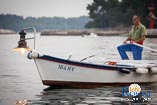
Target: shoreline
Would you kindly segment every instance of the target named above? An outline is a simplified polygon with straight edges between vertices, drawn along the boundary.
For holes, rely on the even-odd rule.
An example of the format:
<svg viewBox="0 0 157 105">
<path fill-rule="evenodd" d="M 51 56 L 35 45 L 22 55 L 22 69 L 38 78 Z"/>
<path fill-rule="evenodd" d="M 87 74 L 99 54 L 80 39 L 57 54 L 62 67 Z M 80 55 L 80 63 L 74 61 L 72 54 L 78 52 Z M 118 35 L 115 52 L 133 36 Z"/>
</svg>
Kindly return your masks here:
<svg viewBox="0 0 157 105">
<path fill-rule="evenodd" d="M 120 30 L 112 29 L 105 30 L 104 28 L 104 30 L 94 29 L 86 29 L 82 30 L 65 30 L 67 31 L 59 30 L 50 30 L 42 31 L 40 35 L 43 36 L 83 36 L 94 35 L 92 34 L 99 36 L 123 36 L 128 34 L 129 33 L 129 29 Z M 146 38 L 157 38 L 157 29 L 147 29 L 147 33 Z"/>
<path fill-rule="evenodd" d="M 49 30 L 41 31 L 40 34 L 42 36 L 87 36 L 91 35 L 104 36 L 125 36 L 129 33 L 129 29 L 128 28 L 126 29 L 106 29 L 102 30 L 98 29 L 87 29 L 71 30 Z M 147 29 L 147 34 L 146 38 L 157 38 L 157 29 Z M 11 35 L 18 34 L 14 31 L 5 29 L 0 29 L 0 35 Z"/>
<path fill-rule="evenodd" d="M 43 31 L 41 32 L 41 36 L 82 36 L 86 35 L 87 36 L 93 34 L 95 34 L 99 36 L 111 36 L 109 35 L 113 36 L 126 34 L 129 32 L 126 30 L 105 30 L 91 29 L 84 29 L 80 30 L 64 30 L 66 31 L 60 30 L 49 30 Z"/>
<path fill-rule="evenodd" d="M 16 32 L 12 30 L 6 29 L 0 29 L 0 35 L 4 34 L 3 35 L 5 34 L 6 35 L 12 34 L 16 34 Z"/>
<path fill-rule="evenodd" d="M 0 33 L 0 35 L 15 35 L 17 33 Z"/>
</svg>

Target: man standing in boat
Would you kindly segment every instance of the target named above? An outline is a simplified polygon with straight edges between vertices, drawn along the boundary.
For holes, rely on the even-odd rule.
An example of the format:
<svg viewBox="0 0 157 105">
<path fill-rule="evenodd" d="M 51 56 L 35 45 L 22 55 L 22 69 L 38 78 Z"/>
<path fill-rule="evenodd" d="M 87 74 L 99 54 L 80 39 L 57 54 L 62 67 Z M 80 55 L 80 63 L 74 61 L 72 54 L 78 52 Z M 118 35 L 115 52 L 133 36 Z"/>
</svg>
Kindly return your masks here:
<svg viewBox="0 0 157 105">
<path fill-rule="evenodd" d="M 123 45 L 118 46 L 118 48 L 117 48 L 121 57 L 123 60 L 127 60 L 129 59 L 126 53 L 126 51 L 130 51 L 134 54 L 133 55 L 134 60 L 141 60 L 142 58 L 142 54 L 143 48 L 137 45 L 140 44 L 138 45 L 143 45 L 145 38 L 146 33 L 146 29 L 144 25 L 142 23 L 141 25 L 140 18 L 140 17 L 136 15 L 134 17 L 133 15 L 132 22 L 133 20 L 133 25 L 131 31 L 130 30 L 129 35 L 127 39 L 125 40 Z"/>
</svg>

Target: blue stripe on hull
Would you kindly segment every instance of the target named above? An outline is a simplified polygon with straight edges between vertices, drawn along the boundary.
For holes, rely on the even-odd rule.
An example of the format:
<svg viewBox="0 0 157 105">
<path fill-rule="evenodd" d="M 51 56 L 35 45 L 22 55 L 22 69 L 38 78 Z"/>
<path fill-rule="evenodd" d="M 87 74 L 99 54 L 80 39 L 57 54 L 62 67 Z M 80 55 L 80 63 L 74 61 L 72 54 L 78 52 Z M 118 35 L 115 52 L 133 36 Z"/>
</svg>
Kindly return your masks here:
<svg viewBox="0 0 157 105">
<path fill-rule="evenodd" d="M 121 66 L 115 65 L 102 65 L 92 64 L 81 62 L 74 61 L 68 60 L 63 59 L 50 56 L 46 55 L 44 55 L 38 58 L 41 59 L 55 62 L 65 64 L 77 66 L 81 67 L 90 68 L 97 69 L 112 70 L 118 70 L 127 69 L 131 70 L 136 69 L 134 67 L 126 65 Z"/>
</svg>

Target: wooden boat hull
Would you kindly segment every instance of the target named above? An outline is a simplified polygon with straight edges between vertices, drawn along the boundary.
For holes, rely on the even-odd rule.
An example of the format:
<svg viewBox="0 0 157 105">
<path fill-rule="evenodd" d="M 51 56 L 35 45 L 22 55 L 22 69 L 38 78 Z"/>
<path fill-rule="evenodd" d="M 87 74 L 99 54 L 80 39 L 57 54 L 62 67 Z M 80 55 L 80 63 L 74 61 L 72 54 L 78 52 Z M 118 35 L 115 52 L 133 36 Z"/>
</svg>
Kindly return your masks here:
<svg viewBox="0 0 157 105">
<path fill-rule="evenodd" d="M 120 85 L 134 83 L 150 83 L 157 82 L 157 75 L 155 74 L 150 73 L 142 74 L 136 73 L 134 70 L 135 68 L 127 66 L 104 65 L 100 65 L 85 63 L 81 63 L 79 62 L 62 59 L 44 55 L 40 57 L 34 59 L 36 64 L 42 81 L 44 85 L 61 87 L 65 87 L 84 88 L 91 88 L 100 87 L 106 85 Z M 132 72 L 123 72 L 124 69 L 131 71 Z"/>
</svg>

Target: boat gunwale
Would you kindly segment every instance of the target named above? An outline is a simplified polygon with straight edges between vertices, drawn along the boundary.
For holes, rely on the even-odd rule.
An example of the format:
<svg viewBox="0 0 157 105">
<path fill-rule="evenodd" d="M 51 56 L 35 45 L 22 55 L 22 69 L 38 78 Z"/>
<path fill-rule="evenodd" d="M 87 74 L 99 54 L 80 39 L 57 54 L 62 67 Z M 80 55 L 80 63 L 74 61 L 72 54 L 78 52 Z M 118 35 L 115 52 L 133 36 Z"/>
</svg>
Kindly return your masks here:
<svg viewBox="0 0 157 105">
<path fill-rule="evenodd" d="M 102 65 L 94 64 L 83 62 L 81 62 L 69 60 L 64 59 L 51 56 L 47 55 L 44 55 L 37 58 L 39 59 L 51 61 L 58 63 L 67 64 L 69 65 L 82 67 L 95 69 L 99 69 L 103 70 L 101 69 L 106 70 L 116 70 L 127 69 L 131 70 L 135 69 L 135 67 L 127 65 L 120 66 L 118 65 L 104 65 L 106 64 Z"/>
</svg>

